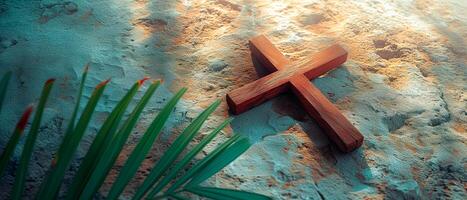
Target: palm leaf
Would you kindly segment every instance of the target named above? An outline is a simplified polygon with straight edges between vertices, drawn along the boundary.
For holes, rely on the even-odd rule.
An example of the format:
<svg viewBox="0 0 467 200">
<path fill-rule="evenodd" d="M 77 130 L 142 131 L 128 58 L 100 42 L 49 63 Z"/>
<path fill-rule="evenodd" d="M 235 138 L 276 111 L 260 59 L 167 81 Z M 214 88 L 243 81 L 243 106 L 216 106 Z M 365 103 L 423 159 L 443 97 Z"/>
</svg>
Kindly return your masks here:
<svg viewBox="0 0 467 200">
<path fill-rule="evenodd" d="M 84 69 L 81 79 L 77 97 L 77 101 L 76 101 L 74 109 L 68 125 L 65 134 L 63 141 L 69 141 L 72 136 L 73 130 L 74 132 L 76 118 L 81 102 L 81 98 L 85 83 L 89 67 L 89 64 L 87 64 Z"/>
<path fill-rule="evenodd" d="M 157 163 L 136 193 L 133 199 L 141 199 L 151 188 L 155 188 L 146 197 L 151 198 L 163 190 L 171 181 L 176 180 L 162 195 L 155 197 L 157 199 L 162 198 L 185 199 L 179 192 L 189 192 L 205 197 L 216 199 L 269 199 L 268 197 L 250 192 L 198 186 L 203 182 L 214 175 L 248 149 L 250 145 L 246 139 L 236 135 L 217 147 L 177 179 L 177 176 L 190 162 L 232 119 L 226 120 L 203 139 L 183 156 L 179 162 L 174 162 L 197 134 L 203 124 L 209 116 L 219 105 L 221 101 L 216 101 L 200 114 L 180 135 Z M 147 78 L 137 82 L 119 102 L 109 115 L 99 130 L 74 178 L 66 199 L 91 199 L 102 184 L 117 158 L 135 126 L 144 108 L 159 85 L 159 80 L 153 83 L 120 128 L 119 124 L 124 115 L 127 108 L 140 87 Z M 75 124 L 88 71 L 88 66 L 86 66 L 81 78 L 76 104 L 74 108 L 62 142 L 56 155 L 52 162 L 49 174 L 43 182 L 36 197 L 38 199 L 53 199 L 57 198 L 63 178 L 91 119 L 98 102 L 103 93 L 108 81 L 104 81 L 96 87 L 79 118 Z M 130 155 L 110 191 L 107 198 L 116 200 L 134 175 L 146 156 L 175 106 L 187 89 L 183 88 L 172 98 L 153 121 L 138 144 Z M 40 125 L 43 112 L 54 81 L 53 79 L 47 81 L 43 89 L 37 109 L 23 149 L 11 197 L 19 200 L 24 187 L 28 167 Z M 32 105 L 26 109 L 18 123 L 0 158 L 0 176 L 6 167 L 32 112 Z M 6 91 L 11 72 L 7 72 L 0 81 L 0 110 Z M 169 167 L 175 163 L 174 167 Z"/>
<path fill-rule="evenodd" d="M 175 106 L 187 89 L 183 88 L 167 103 L 157 117 L 155 118 L 146 132 L 127 160 L 124 166 L 121 170 L 119 175 L 113 185 L 106 199 L 116 199 L 124 189 L 127 184 L 131 179 L 136 172 L 138 168 L 151 148 L 154 141 L 158 136 L 164 125 L 171 113 Z"/>
<path fill-rule="evenodd" d="M 176 182 L 170 186 L 170 188 L 165 192 L 169 194 L 170 194 L 177 190 L 178 189 L 187 181 L 193 177 L 193 175 L 202 169 L 211 161 L 220 154 L 227 148 L 231 145 L 237 142 L 241 139 L 240 135 L 236 134 L 225 142 L 221 144 L 217 147 L 200 161 L 198 162 L 186 172 L 183 176 L 176 180 Z"/>
<path fill-rule="evenodd" d="M 0 113 L 1 113 L 3 102 L 6 95 L 6 94 L 8 83 L 11 77 L 12 73 L 13 72 L 9 71 L 7 73 L 3 75 L 2 79 L 0 81 Z"/>
<path fill-rule="evenodd" d="M 177 200 L 188 200 L 188 199 L 179 195 L 175 194 L 170 194 L 169 196 Z"/>
<path fill-rule="evenodd" d="M 217 156 L 210 162 L 200 171 L 196 173 L 186 187 L 191 187 L 196 186 L 215 174 L 223 168 L 234 160 L 250 147 L 249 139 L 243 138 L 238 141 L 226 149 Z"/>
<path fill-rule="evenodd" d="M 223 200 L 227 198 L 229 198 L 237 200 L 269 200 L 272 198 L 262 195 L 245 191 L 243 191 L 228 189 L 209 187 L 201 187 L 197 186 L 199 187 L 187 188 L 186 190 L 192 193 L 202 196 L 210 198 Z"/>
<path fill-rule="evenodd" d="M 76 117 L 80 106 L 81 98 L 85 83 L 86 78 L 88 73 L 89 66 L 89 62 L 85 67 L 80 83 L 79 90 L 76 103 L 73 111 L 72 116 L 70 119 L 66 133 L 66 135 L 69 135 L 74 129 Z"/>
<path fill-rule="evenodd" d="M 93 141 L 80 166 L 78 171 L 75 175 L 67 195 L 67 199 L 78 199 L 80 194 L 84 188 L 98 162 L 101 158 L 105 149 L 107 149 L 109 145 L 111 145 L 110 141 L 116 132 L 119 124 L 128 106 L 140 87 L 143 83 L 145 79 L 142 79 L 134 84 L 127 93 L 119 102 L 104 122 Z"/>
<path fill-rule="evenodd" d="M 158 162 L 152 169 L 147 177 L 142 184 L 138 189 L 133 199 L 141 199 L 149 190 L 162 175 L 166 171 L 179 155 L 188 144 L 196 135 L 204 122 L 213 111 L 219 106 L 220 102 L 219 99 L 212 104 L 197 117 L 182 133 L 173 143 L 170 148 L 166 151 L 162 157 Z"/>
<path fill-rule="evenodd" d="M 111 143 L 112 145 L 104 151 L 103 155 L 96 166 L 79 199 L 91 199 L 93 195 L 99 188 L 105 179 L 113 164 L 117 158 L 125 143 L 129 135 L 132 131 L 142 111 L 155 91 L 159 85 L 161 81 L 156 81 L 150 86 L 141 100 L 130 115 L 122 127 L 116 135 L 112 139 Z"/>
<path fill-rule="evenodd" d="M 70 134 L 70 137 L 65 137 L 59 148 L 59 149 L 52 162 L 51 167 L 51 173 L 42 184 L 42 186 L 38 194 L 38 199 L 54 199 L 58 193 L 62 181 L 64 177 L 65 172 L 69 165 L 81 139 L 90 121 L 93 114 L 98 101 L 102 95 L 105 88 L 107 84 L 110 80 L 106 80 L 98 85 L 93 92 L 89 101 L 84 109 L 72 134 Z"/>
<path fill-rule="evenodd" d="M 232 118 L 226 120 L 208 135 L 198 144 L 184 156 L 184 158 L 176 164 L 162 180 L 158 182 L 158 183 L 153 190 L 149 193 L 148 197 L 152 197 L 156 195 L 158 193 L 173 179 L 174 179 L 178 172 L 186 166 L 187 166 L 194 156 L 196 156 L 214 137 L 224 128 L 232 121 Z"/>
<path fill-rule="evenodd" d="M 21 194 L 24 189 L 25 179 L 27 175 L 27 171 L 32 153 L 33 148 L 36 140 L 42 117 L 45 106 L 47 100 L 53 85 L 55 79 L 50 79 L 46 81 L 46 82 L 43 88 L 37 109 L 28 135 L 23 149 L 20 161 L 19 167 L 17 170 L 15 180 L 11 197 L 13 199 L 21 199 Z"/>
<path fill-rule="evenodd" d="M 5 148 L 0 157 L 0 178 L 3 173 L 10 159 L 11 155 L 12 155 L 19 140 L 27 124 L 29 118 L 33 110 L 33 105 L 29 105 L 25 110 L 17 124 L 12 136 L 10 138 Z"/>
</svg>

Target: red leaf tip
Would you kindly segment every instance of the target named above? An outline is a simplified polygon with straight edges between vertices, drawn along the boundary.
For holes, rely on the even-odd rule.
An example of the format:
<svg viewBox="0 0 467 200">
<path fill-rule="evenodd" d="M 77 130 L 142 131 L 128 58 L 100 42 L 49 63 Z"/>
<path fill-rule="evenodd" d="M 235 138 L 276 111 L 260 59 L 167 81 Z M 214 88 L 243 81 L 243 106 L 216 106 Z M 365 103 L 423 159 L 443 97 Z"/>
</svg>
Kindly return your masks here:
<svg viewBox="0 0 467 200">
<path fill-rule="evenodd" d="M 111 79 L 110 78 L 108 79 L 104 81 L 103 81 L 96 86 L 96 89 L 98 89 L 104 86 L 108 83 L 109 83 Z"/>
<path fill-rule="evenodd" d="M 138 84 L 139 86 L 143 85 L 146 80 L 151 79 L 148 77 L 144 77 L 143 79 L 139 80 L 138 79 Z"/>
<path fill-rule="evenodd" d="M 161 84 L 165 81 L 162 79 L 157 79 L 152 82 L 160 82 Z"/>
<path fill-rule="evenodd" d="M 51 84 L 56 80 L 53 78 L 49 79 L 45 82 L 46 85 Z"/>
<path fill-rule="evenodd" d="M 89 62 L 85 65 L 84 72 L 85 73 L 87 73 L 89 69 L 90 63 Z"/>
<path fill-rule="evenodd" d="M 56 165 L 58 160 L 58 155 L 55 155 L 51 162 L 51 166 L 53 169 Z"/>
<path fill-rule="evenodd" d="M 33 110 L 34 106 L 32 104 L 28 106 L 21 117 L 18 123 L 17 124 L 16 128 L 20 131 L 21 134 L 25 128 L 29 118 Z"/>
</svg>

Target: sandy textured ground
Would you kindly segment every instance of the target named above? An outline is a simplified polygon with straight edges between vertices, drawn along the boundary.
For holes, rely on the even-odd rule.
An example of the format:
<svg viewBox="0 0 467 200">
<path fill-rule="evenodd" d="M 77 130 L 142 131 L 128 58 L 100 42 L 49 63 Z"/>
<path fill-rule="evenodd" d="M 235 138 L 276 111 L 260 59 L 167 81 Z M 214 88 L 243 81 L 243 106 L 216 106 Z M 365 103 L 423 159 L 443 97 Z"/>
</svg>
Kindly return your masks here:
<svg viewBox="0 0 467 200">
<path fill-rule="evenodd" d="M 14 71 L 13 81 L 6 104 L 7 108 L 0 118 L 1 144 L 6 144 L 8 134 L 23 107 L 37 98 L 43 80 L 55 76 L 58 80 L 40 135 L 28 185 L 28 196 L 32 194 L 43 176 L 52 150 L 56 148 L 73 100 L 82 66 L 89 62 L 91 66 L 91 75 L 87 87 L 88 92 L 99 81 L 112 77 L 112 83 L 92 127 L 81 148 L 84 153 L 98 124 L 133 81 L 145 75 L 164 79 L 166 84 L 151 103 L 127 149 L 131 148 L 166 98 L 183 86 L 189 86 L 189 92 L 175 112 L 171 123 L 161 141 L 171 141 L 170 129 L 182 127 L 203 108 L 216 99 L 225 97 L 226 93 L 256 79 L 265 72 L 260 67 L 254 68 L 247 45 L 248 39 L 258 34 L 266 34 L 278 48 L 293 61 L 298 61 L 334 43 L 343 44 L 350 53 L 349 60 L 341 67 L 313 81 L 342 111 L 366 137 L 364 145 L 358 150 L 349 154 L 339 153 L 300 106 L 293 95 L 282 95 L 237 117 L 225 134 L 235 131 L 247 136 L 256 144 L 245 154 L 210 181 L 212 185 L 250 190 L 270 195 L 276 199 L 466 199 L 466 190 L 467 72 L 467 4 L 466 0 L 430 1 L 383 1 L 337 0 L 315 1 L 254 1 L 250 0 L 178 1 L 123 0 L 119 1 L 42 1 L 0 1 L 0 74 L 9 69 Z M 209 130 L 229 115 L 225 102 L 210 120 L 204 131 Z M 125 194 L 130 195 L 160 151 L 156 148 L 146 163 L 139 177 Z M 1 194 L 10 189 L 13 166 L 9 175 L 1 179 Z M 118 162 L 123 163 L 125 155 Z M 115 171 L 108 181 L 112 181 Z"/>
</svg>

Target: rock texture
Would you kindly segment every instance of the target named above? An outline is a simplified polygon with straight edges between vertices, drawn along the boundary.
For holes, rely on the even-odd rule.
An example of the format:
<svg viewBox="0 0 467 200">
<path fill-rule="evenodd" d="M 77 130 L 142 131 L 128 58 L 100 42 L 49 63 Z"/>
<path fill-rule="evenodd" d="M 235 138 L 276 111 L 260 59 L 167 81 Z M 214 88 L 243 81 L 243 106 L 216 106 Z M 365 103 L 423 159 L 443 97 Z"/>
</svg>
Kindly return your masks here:
<svg viewBox="0 0 467 200">
<path fill-rule="evenodd" d="M 98 108 L 94 123 L 85 137 L 69 175 L 73 175 L 99 124 L 133 81 L 145 76 L 164 79 L 166 83 L 151 102 L 135 133 L 101 191 L 104 195 L 130 150 L 168 97 L 183 86 L 189 86 L 189 91 L 175 112 L 161 139 L 162 145 L 155 148 L 124 196 L 129 197 L 162 151 L 176 135 L 170 135 L 173 129 L 176 133 L 202 109 L 215 99 L 224 98 L 226 93 L 264 75 L 265 71 L 251 60 L 247 42 L 249 38 L 258 34 L 265 34 L 292 60 L 297 61 L 325 47 L 337 42 L 345 46 L 350 53 L 349 60 L 341 67 L 313 81 L 342 111 L 366 137 L 364 145 L 358 150 L 349 154 L 342 154 L 330 143 L 315 123 L 306 114 L 292 95 L 282 95 L 237 117 L 224 135 L 237 132 L 249 137 L 255 145 L 242 156 L 206 184 L 258 192 L 280 199 L 463 199 L 467 197 L 466 185 L 467 75 L 467 3 L 455 0 L 437 1 L 413 0 L 409 1 L 361 0 L 293 1 L 206 0 L 154 1 L 146 0 L 90 1 L 42 0 L 38 1 L 0 1 L 0 74 L 11 69 L 14 73 L 4 109 L 0 116 L 0 146 L 4 146 L 15 123 L 24 107 L 37 99 L 43 82 L 50 77 L 56 77 L 58 82 L 48 105 L 31 166 L 25 198 L 31 198 L 42 179 L 61 138 L 73 104 L 82 67 L 89 62 L 91 67 L 86 98 L 94 85 L 111 76 L 112 82 Z M 8 172 L 0 181 L 0 193 L 7 194 L 11 187 L 15 165 L 18 161 L 21 148 L 18 148 Z M 225 102 L 209 121 L 202 132 L 207 132 L 229 115 Z M 223 141 L 223 135 L 215 141 Z"/>
</svg>

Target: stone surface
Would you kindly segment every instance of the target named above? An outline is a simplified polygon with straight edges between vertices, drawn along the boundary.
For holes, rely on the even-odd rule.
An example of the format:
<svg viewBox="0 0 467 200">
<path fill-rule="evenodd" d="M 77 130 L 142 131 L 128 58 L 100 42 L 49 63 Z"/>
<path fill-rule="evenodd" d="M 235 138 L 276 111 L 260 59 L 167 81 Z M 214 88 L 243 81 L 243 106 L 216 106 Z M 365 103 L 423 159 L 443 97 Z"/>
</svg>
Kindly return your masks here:
<svg viewBox="0 0 467 200">
<path fill-rule="evenodd" d="M 14 72 L 3 111 L 0 115 L 0 146 L 4 146 L 22 110 L 31 102 L 37 101 L 42 83 L 50 77 L 58 78 L 49 103 L 32 159 L 25 197 L 31 199 L 44 175 L 68 121 L 83 65 L 90 63 L 91 69 L 86 89 L 86 100 L 94 85 L 111 76 L 112 82 L 97 109 L 95 119 L 81 145 L 64 185 L 69 181 L 91 141 L 100 122 L 134 81 L 144 76 L 164 79 L 165 83 L 150 103 L 125 150 L 101 191 L 104 196 L 130 150 L 167 99 L 182 86 L 189 86 L 189 91 L 174 113 L 160 140 L 148 157 L 137 177 L 123 195 L 128 198 L 165 148 L 180 130 L 203 108 L 216 99 L 225 97 L 226 92 L 257 79 L 265 70 L 254 66 L 247 45 L 248 39 L 258 34 L 266 34 L 278 48 L 294 62 L 338 41 L 350 51 L 349 59 L 343 66 L 313 81 L 362 133 L 366 139 L 361 149 L 349 154 L 342 154 L 333 146 L 315 124 L 300 107 L 293 95 L 283 95 L 236 117 L 231 127 L 225 130 L 224 135 L 238 132 L 248 137 L 255 145 L 242 156 L 206 184 L 230 188 L 236 188 L 263 193 L 279 199 L 466 199 L 466 173 L 467 75 L 467 3 L 455 0 L 441 1 L 330 0 L 326 1 L 251 1 L 229 0 L 193 1 L 188 0 L 172 1 L 129 0 L 117 1 L 80 1 L 45 0 L 40 1 L 0 1 L 0 75 L 9 69 Z M 0 193 L 8 195 L 13 179 L 13 173 L 22 149 L 17 147 L 12 164 L 0 182 Z M 228 116 L 225 101 L 201 132 L 206 133 Z M 215 143 L 222 141 L 226 136 L 220 136 Z"/>
</svg>

